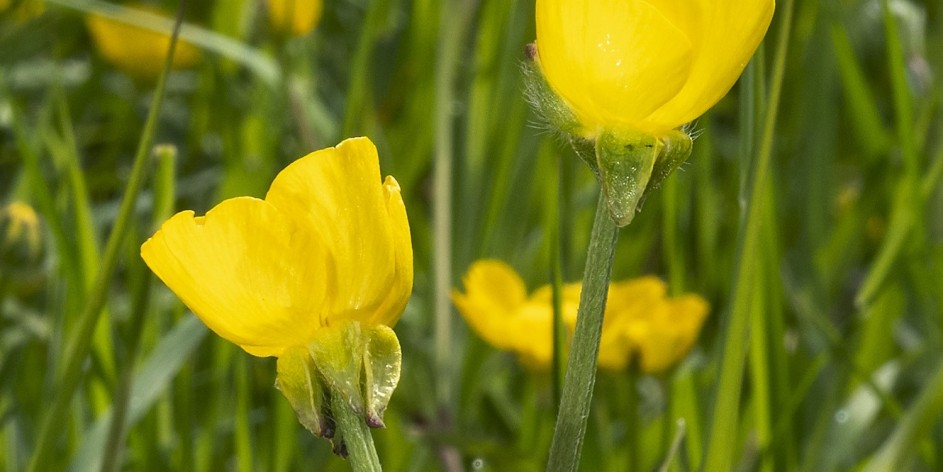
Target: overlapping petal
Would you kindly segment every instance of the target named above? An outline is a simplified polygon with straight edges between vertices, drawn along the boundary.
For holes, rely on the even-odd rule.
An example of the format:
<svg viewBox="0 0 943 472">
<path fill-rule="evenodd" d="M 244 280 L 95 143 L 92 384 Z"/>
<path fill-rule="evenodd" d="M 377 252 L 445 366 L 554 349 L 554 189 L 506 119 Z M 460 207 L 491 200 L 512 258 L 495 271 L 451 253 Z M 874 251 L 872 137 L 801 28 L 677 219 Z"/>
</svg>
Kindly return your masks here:
<svg viewBox="0 0 943 472">
<path fill-rule="evenodd" d="M 588 134 L 595 135 L 601 127 L 617 125 L 648 132 L 644 119 L 669 100 L 680 90 L 688 76 L 693 53 L 693 46 L 687 35 L 676 27 L 665 14 L 646 2 L 618 0 L 581 1 L 573 0 L 537 1 L 536 11 L 537 39 L 540 67 L 553 90 L 572 108 Z"/>
<path fill-rule="evenodd" d="M 395 296 L 405 300 L 411 287 L 412 250 L 407 247 L 409 230 L 396 181 L 388 181 L 386 186 L 380 185 L 379 162 L 375 146 L 366 138 L 347 139 L 336 147 L 317 151 L 291 164 L 276 177 L 265 200 L 294 218 L 304 231 L 317 235 L 330 259 L 325 276 L 330 307 L 324 311 L 324 325 L 339 319 L 353 319 L 366 322 L 391 318 L 376 316 L 394 289 L 399 291 Z M 408 286 L 397 282 L 397 278 L 409 275 Z M 398 274 L 396 270 L 404 270 L 403 264 L 408 264 L 409 274 Z"/>
<path fill-rule="evenodd" d="M 686 3 L 687 8 L 679 8 L 676 1 L 660 0 L 647 0 L 656 5 L 663 4 L 662 11 L 674 12 L 673 21 L 686 31 L 697 46 L 689 76 L 682 90 L 645 120 L 665 129 L 673 129 L 695 119 L 720 100 L 735 83 L 763 38 L 769 26 L 774 10 L 774 0 L 734 0 L 723 2 L 704 0 Z"/>
</svg>

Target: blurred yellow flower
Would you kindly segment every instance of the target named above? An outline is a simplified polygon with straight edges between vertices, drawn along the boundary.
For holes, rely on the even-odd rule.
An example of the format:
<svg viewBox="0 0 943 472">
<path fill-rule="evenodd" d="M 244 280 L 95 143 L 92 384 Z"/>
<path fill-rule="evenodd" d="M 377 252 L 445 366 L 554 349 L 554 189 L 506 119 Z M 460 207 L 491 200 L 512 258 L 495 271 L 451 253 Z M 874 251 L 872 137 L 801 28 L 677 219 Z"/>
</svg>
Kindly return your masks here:
<svg viewBox="0 0 943 472">
<path fill-rule="evenodd" d="M 152 80 L 160 75 L 170 43 L 170 35 L 149 30 L 113 19 L 95 15 L 89 15 L 85 19 L 93 40 L 95 47 L 104 59 L 125 73 L 137 79 Z M 178 40 L 172 64 L 172 69 L 181 69 L 195 66 L 201 59 L 200 49 L 186 41 Z M 147 5 L 136 5 L 132 7 L 143 12 L 162 16 L 166 16 L 163 12 Z"/>
<path fill-rule="evenodd" d="M 598 361 L 601 368 L 609 370 L 625 370 L 635 355 L 642 372 L 655 373 L 667 370 L 683 358 L 694 344 L 708 309 L 707 303 L 697 295 L 687 295 L 673 299 L 667 298 L 665 283 L 655 277 L 644 277 L 612 284 L 606 309 Z M 465 293 L 453 290 L 452 300 L 471 328 L 488 343 L 499 349 L 514 352 L 524 365 L 538 370 L 548 368 L 552 358 L 552 308 L 551 287 L 547 284 L 528 296 L 524 283 L 511 267 L 498 260 L 480 260 L 473 264 L 463 279 Z M 565 284 L 563 294 L 563 320 L 570 334 L 575 327 L 581 284 Z"/>
<path fill-rule="evenodd" d="M 311 32 L 321 17 L 323 5 L 321 0 L 266 0 L 269 21 L 273 29 L 296 36 L 303 36 Z"/>
<path fill-rule="evenodd" d="M 735 82 L 765 34 L 774 9 L 774 0 L 683 0 L 536 0 L 537 51 L 539 66 L 550 86 L 572 110 L 581 125 L 580 135 L 593 139 L 603 129 L 622 129 L 660 136 L 698 117 L 725 95 Z"/>
<path fill-rule="evenodd" d="M 30 257 L 34 257 L 39 253 L 41 246 L 40 224 L 38 215 L 32 207 L 22 202 L 14 201 L 0 209 L 0 228 L 4 228 L 2 244 L 3 248 L 21 245 L 25 246 L 26 254 Z"/>
<path fill-rule="evenodd" d="M 410 296 L 413 278 L 412 250 L 407 216 L 397 181 L 390 175 L 381 183 L 377 150 L 368 138 L 354 138 L 298 159 L 278 174 L 264 199 L 238 197 L 224 201 L 198 218 L 193 211 L 183 211 L 170 218 L 141 248 L 142 257 L 155 274 L 213 331 L 255 356 L 278 356 L 279 386 L 292 403 L 306 427 L 316 434 L 324 433 L 318 402 L 321 398 L 319 383 L 340 391 L 357 410 L 365 407 L 376 425 L 399 375 L 399 345 L 390 327 L 397 322 Z M 374 401 L 381 383 L 392 384 L 384 398 Z M 370 358 L 383 359 L 371 367 Z M 378 373 L 378 367 L 393 369 Z"/>
<path fill-rule="evenodd" d="M 471 328 L 488 343 L 499 349 L 514 352 L 525 365 L 539 370 L 550 365 L 552 357 L 552 291 L 549 285 L 542 287 L 529 296 L 523 281 L 511 267 L 499 260 L 479 260 L 472 265 L 463 279 L 465 294 L 453 289 L 452 300 Z M 579 285 L 569 284 L 564 287 L 564 315 L 566 323 L 572 325 L 575 321 L 579 295 Z"/>
<path fill-rule="evenodd" d="M 668 299 L 666 284 L 657 277 L 647 276 L 631 280 L 611 284 L 609 292 L 600 346 L 599 366 L 612 370 L 625 369 L 632 360 L 636 359 L 642 372 L 655 373 L 666 371 L 686 356 L 695 343 L 709 309 L 708 302 L 698 295 L 688 294 Z"/>
</svg>

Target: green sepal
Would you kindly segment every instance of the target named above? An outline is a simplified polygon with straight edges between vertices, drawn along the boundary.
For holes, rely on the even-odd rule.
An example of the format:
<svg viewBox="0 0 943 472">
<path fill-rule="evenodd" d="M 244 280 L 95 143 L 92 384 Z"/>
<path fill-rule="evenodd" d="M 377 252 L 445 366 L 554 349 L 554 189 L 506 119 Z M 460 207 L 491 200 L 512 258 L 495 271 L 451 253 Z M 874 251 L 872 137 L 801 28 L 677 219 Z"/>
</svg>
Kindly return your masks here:
<svg viewBox="0 0 943 472">
<path fill-rule="evenodd" d="M 314 435 L 329 438 L 333 436 L 334 429 L 332 424 L 324 413 L 325 403 L 325 393 L 317 374 L 312 358 L 305 348 L 293 348 L 287 350 L 278 358 L 276 367 L 277 371 L 276 386 L 288 400 L 295 412 L 301 424 Z"/>
<path fill-rule="evenodd" d="M 680 130 L 672 130 L 667 133 L 660 139 L 663 145 L 661 152 L 655 162 L 649 182 L 643 194 L 640 205 L 645 201 L 651 191 L 659 188 L 665 179 L 673 173 L 690 157 L 693 146 L 693 140 L 687 132 Z"/>
<path fill-rule="evenodd" d="M 308 344 L 308 350 L 318 371 L 329 390 L 331 395 L 340 395 L 342 399 L 346 401 L 357 414 L 364 415 L 364 400 L 361 391 L 361 375 L 363 364 L 363 357 L 365 342 L 360 323 L 352 320 L 343 320 L 330 326 L 322 328 L 317 331 L 315 340 Z"/>
<path fill-rule="evenodd" d="M 600 182 L 605 196 L 610 216 L 618 227 L 626 226 L 633 220 L 640 201 L 650 180 L 656 161 L 664 146 L 661 140 L 654 136 L 639 132 L 605 130 L 596 137 L 595 150 Z"/>
<path fill-rule="evenodd" d="M 366 423 L 373 428 L 384 427 L 383 416 L 400 377 L 402 355 L 399 341 L 392 329 L 384 325 L 378 325 L 368 330 L 367 335 L 366 347 L 363 358 L 365 370 L 364 384 L 366 411 Z"/>
<path fill-rule="evenodd" d="M 578 135 L 581 126 L 576 116 L 571 109 L 551 88 L 540 69 L 539 60 L 539 53 L 535 43 L 529 43 L 526 48 L 526 58 L 522 65 L 522 73 L 524 81 L 524 94 L 527 100 L 539 116 L 552 131 L 558 132 L 565 136 Z"/>
<path fill-rule="evenodd" d="M 600 177 L 599 169 L 597 164 L 595 146 L 595 142 L 578 135 L 568 135 L 567 140 L 571 147 L 580 159 L 589 166 L 598 180 Z"/>
</svg>

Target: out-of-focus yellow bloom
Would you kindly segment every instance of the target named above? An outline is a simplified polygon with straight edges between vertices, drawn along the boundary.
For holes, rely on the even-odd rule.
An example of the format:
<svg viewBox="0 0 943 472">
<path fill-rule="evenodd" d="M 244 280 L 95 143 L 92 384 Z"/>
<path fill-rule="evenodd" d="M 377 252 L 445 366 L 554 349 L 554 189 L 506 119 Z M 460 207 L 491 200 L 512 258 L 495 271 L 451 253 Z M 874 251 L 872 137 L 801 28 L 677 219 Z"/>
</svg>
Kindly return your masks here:
<svg viewBox="0 0 943 472">
<path fill-rule="evenodd" d="M 623 370 L 635 358 L 642 372 L 649 373 L 664 372 L 685 357 L 694 344 L 709 310 L 709 304 L 698 295 L 688 294 L 668 299 L 666 283 L 656 277 L 648 276 L 611 284 L 607 304 L 600 346 L 599 366 L 612 370 Z"/>
<path fill-rule="evenodd" d="M 598 361 L 600 367 L 609 370 L 624 370 L 635 356 L 642 372 L 657 373 L 668 369 L 684 357 L 693 345 L 708 310 L 708 304 L 697 295 L 687 295 L 672 299 L 667 297 L 665 283 L 655 277 L 644 277 L 612 284 L 606 309 Z M 488 343 L 499 349 L 514 352 L 523 364 L 535 369 L 548 369 L 552 358 L 552 309 L 551 286 L 543 286 L 529 296 L 522 280 L 508 264 L 495 260 L 481 260 L 473 264 L 464 278 L 465 292 L 452 291 L 453 301 L 472 329 Z M 575 327 L 581 284 L 565 284 L 563 294 L 563 320 L 570 334 Z"/>
<path fill-rule="evenodd" d="M 313 30 L 321 16 L 323 6 L 321 0 L 266 0 L 269 21 L 273 29 L 296 36 L 304 36 Z"/>
<path fill-rule="evenodd" d="M 104 59 L 125 73 L 137 79 L 152 80 L 160 75 L 170 43 L 170 35 L 149 30 L 113 19 L 95 15 L 88 15 L 85 20 L 91 34 L 95 47 Z M 172 64 L 172 69 L 181 69 L 195 66 L 201 59 L 200 50 L 195 46 L 183 40 L 178 40 Z M 147 5 L 137 5 L 133 7 L 144 12 L 162 16 L 167 15 L 163 12 Z"/>
<path fill-rule="evenodd" d="M 32 258 L 38 255 L 41 248 L 40 224 L 38 215 L 32 207 L 22 202 L 15 201 L 8 204 L 0 210 L 0 227 L 4 228 L 2 247 L 25 246 L 26 256 Z"/>
<path fill-rule="evenodd" d="M 376 425 L 399 376 L 399 345 L 391 329 L 402 313 L 412 290 L 413 272 L 410 232 L 399 186 L 391 175 L 381 182 L 376 148 L 368 138 L 353 138 L 335 147 L 316 151 L 292 163 L 275 178 L 264 200 L 243 196 L 226 200 L 198 218 L 193 211 L 183 211 L 170 218 L 141 248 L 142 257 L 155 274 L 213 331 L 255 356 L 278 356 L 279 386 L 292 403 L 306 427 L 318 435 L 325 432 L 320 417 L 321 384 L 341 393 Z"/>
<path fill-rule="evenodd" d="M 550 86 L 572 110 L 582 126 L 581 135 L 592 138 L 604 129 L 622 129 L 660 136 L 698 117 L 725 95 L 735 82 L 765 34 L 774 11 L 774 0 L 536 0 L 536 27 L 539 66 Z"/>
<path fill-rule="evenodd" d="M 488 343 L 499 349 L 514 352 L 525 365 L 539 369 L 549 367 L 552 357 L 552 291 L 549 285 L 542 287 L 529 296 L 523 281 L 511 267 L 499 260 L 479 260 L 472 265 L 463 279 L 465 294 L 453 289 L 452 300 L 469 325 Z M 572 325 L 575 321 L 579 296 L 579 284 L 569 284 L 564 287 L 563 310 L 566 324 Z"/>
</svg>

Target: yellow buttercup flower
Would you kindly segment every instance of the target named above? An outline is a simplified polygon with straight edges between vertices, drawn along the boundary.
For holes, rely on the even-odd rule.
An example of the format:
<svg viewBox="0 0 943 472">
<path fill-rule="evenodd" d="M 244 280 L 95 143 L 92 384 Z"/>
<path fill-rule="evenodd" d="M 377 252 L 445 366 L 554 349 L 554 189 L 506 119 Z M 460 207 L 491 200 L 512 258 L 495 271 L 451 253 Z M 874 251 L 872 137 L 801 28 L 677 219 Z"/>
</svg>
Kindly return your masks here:
<svg viewBox="0 0 943 472">
<path fill-rule="evenodd" d="M 525 63 L 526 90 L 529 100 L 551 127 L 565 136 L 598 177 L 611 219 L 618 227 L 630 224 L 649 191 L 654 189 L 690 156 L 693 143 L 688 131 L 677 129 L 701 115 L 729 91 L 766 33 L 774 8 L 774 0 L 734 0 L 726 2 L 711 0 L 536 0 L 537 42 L 527 50 L 532 61 Z"/>
<path fill-rule="evenodd" d="M 602 129 L 622 129 L 660 136 L 700 116 L 729 91 L 763 38 L 770 22 L 774 8 L 774 0 L 733 0 L 724 2 L 711 0 L 536 0 L 537 51 L 540 69 L 551 87 L 573 111 L 582 127 L 581 135 L 594 138 Z"/>
<path fill-rule="evenodd" d="M 707 302 L 694 294 L 668 299 L 664 282 L 654 276 L 612 283 L 605 315 L 598 362 L 601 368 L 609 370 L 624 370 L 635 356 L 642 372 L 654 373 L 666 370 L 683 358 L 693 345 L 708 310 Z M 514 352 L 522 363 L 529 367 L 540 370 L 549 368 L 552 358 L 552 308 L 551 287 L 547 284 L 528 296 L 524 283 L 515 271 L 505 263 L 495 260 L 482 260 L 474 263 L 463 279 L 465 293 L 454 290 L 452 300 L 471 328 L 488 343 L 499 349 Z M 563 322 L 571 334 L 575 327 L 581 284 L 575 283 L 563 286 Z"/>
<path fill-rule="evenodd" d="M 155 274 L 213 331 L 255 356 L 278 356 L 278 385 L 295 408 L 303 424 L 318 435 L 327 432 L 321 411 L 322 387 L 342 395 L 375 426 L 383 423 L 380 418 L 399 377 L 400 360 L 399 345 L 391 329 L 402 313 L 412 290 L 413 268 L 409 226 L 399 186 L 392 176 L 381 182 L 376 148 L 368 138 L 354 138 L 298 159 L 278 174 L 264 199 L 238 197 L 224 201 L 200 217 L 186 210 L 170 218 L 141 248 L 142 257 Z"/>
<path fill-rule="evenodd" d="M 95 47 L 104 59 L 125 73 L 137 79 L 153 80 L 160 75 L 170 43 L 170 35 L 149 30 L 113 19 L 96 15 L 88 15 L 85 20 L 91 34 Z M 201 58 L 200 49 L 189 43 L 181 40 L 177 43 L 172 65 L 173 70 L 191 67 L 197 64 Z M 166 16 L 163 12 L 147 5 L 137 5 L 133 8 L 156 15 Z"/>
<path fill-rule="evenodd" d="M 273 29 L 297 36 L 303 36 L 311 32 L 321 17 L 323 5 L 321 0 L 266 0 L 269 21 Z"/>
</svg>

